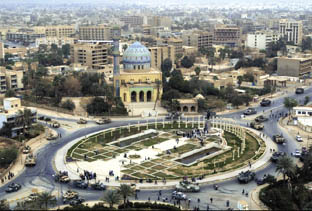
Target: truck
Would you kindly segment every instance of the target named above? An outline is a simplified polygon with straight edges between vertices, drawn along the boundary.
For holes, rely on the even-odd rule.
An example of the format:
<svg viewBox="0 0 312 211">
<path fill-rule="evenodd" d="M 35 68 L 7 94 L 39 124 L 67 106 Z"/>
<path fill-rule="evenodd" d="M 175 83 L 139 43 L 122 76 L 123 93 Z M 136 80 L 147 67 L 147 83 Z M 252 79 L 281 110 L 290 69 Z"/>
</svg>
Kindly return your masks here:
<svg viewBox="0 0 312 211">
<path fill-rule="evenodd" d="M 175 190 L 181 192 L 199 192 L 200 190 L 200 188 L 198 184 L 193 183 L 186 180 L 182 180 L 184 181 L 180 181 L 178 185 L 177 183 Z"/>
<path fill-rule="evenodd" d="M 285 139 L 282 135 L 273 135 L 273 141 L 277 143 L 277 144 L 281 144 L 285 143 L 286 140 Z"/>
<path fill-rule="evenodd" d="M 30 154 L 26 156 L 25 162 L 25 166 L 30 167 L 37 165 L 36 164 L 36 157 L 32 154 Z"/>
<path fill-rule="evenodd" d="M 253 122 L 250 123 L 250 127 L 253 128 L 257 130 L 263 130 L 264 129 L 264 125 L 261 123 L 253 121 Z"/>
</svg>

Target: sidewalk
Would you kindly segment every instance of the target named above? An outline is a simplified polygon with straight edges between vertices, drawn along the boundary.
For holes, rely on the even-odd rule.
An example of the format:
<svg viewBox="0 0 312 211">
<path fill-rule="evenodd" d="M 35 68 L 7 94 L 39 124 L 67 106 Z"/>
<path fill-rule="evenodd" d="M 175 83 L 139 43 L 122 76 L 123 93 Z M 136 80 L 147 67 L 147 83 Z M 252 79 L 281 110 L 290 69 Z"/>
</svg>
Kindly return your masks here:
<svg viewBox="0 0 312 211">
<path fill-rule="evenodd" d="M 202 180 L 197 180 L 201 185 L 217 183 L 226 180 L 231 179 L 235 177 L 242 171 L 252 170 L 255 171 L 264 168 L 270 162 L 271 154 L 270 149 L 275 149 L 277 152 L 277 145 L 269 138 L 265 138 L 266 148 L 264 153 L 256 162 L 252 163 L 252 168 L 249 168 L 249 166 L 245 166 L 243 167 L 229 172 L 216 174 L 215 175 L 207 176 Z M 65 159 L 67 151 L 75 144 L 79 141 L 84 137 L 72 141 L 66 145 L 61 149 L 57 151 L 54 162 L 54 166 L 56 171 L 68 171 L 68 176 L 69 174 L 70 179 L 80 179 L 79 174 L 76 169 L 72 169 L 66 164 Z M 158 184 L 150 183 L 138 183 L 137 186 L 141 189 L 169 189 L 174 188 L 179 181 L 178 180 L 174 181 L 169 181 L 165 183 L 159 182 Z M 120 185 L 120 181 L 114 181 L 114 177 L 110 177 L 110 181 L 109 183 L 105 182 L 105 178 L 110 176 L 106 175 L 97 175 L 97 179 L 105 183 L 105 185 L 115 187 Z M 260 132 L 249 128 L 248 128 L 250 130 L 259 136 Z M 91 136 L 94 134 L 90 134 L 87 136 Z M 131 183 L 128 180 L 127 183 Z"/>
</svg>

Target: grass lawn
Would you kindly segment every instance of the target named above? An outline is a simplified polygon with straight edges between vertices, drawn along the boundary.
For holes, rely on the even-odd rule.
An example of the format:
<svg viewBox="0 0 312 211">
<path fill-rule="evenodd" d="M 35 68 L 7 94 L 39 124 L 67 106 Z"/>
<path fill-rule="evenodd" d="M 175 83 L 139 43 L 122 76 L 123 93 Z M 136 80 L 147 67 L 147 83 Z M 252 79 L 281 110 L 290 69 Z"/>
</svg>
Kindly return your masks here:
<svg viewBox="0 0 312 211">
<path fill-rule="evenodd" d="M 157 165 L 155 166 L 154 166 L 150 169 L 162 170 L 168 168 L 166 167 L 161 165 Z"/>
<path fill-rule="evenodd" d="M 180 154 L 182 154 L 193 150 L 199 147 L 193 144 L 186 144 L 184 145 L 183 145 L 179 147 L 177 147 L 177 150 L 172 149 L 171 151 L 174 153 L 177 152 Z"/>
<path fill-rule="evenodd" d="M 139 165 L 137 165 L 133 167 L 132 166 L 131 170 L 140 171 L 140 170 L 144 170 L 145 168 Z"/>
<path fill-rule="evenodd" d="M 126 170 L 121 170 L 122 173 L 127 174 L 131 174 L 135 172 L 135 171 L 128 169 L 124 169 Z"/>
<path fill-rule="evenodd" d="M 107 157 L 103 155 L 98 155 L 91 157 L 95 159 L 100 159 L 105 160 Z"/>
<path fill-rule="evenodd" d="M 151 175 L 140 173 L 141 172 L 137 172 L 132 174 L 131 175 L 131 176 L 141 179 L 155 179 L 155 177 Z"/>
<path fill-rule="evenodd" d="M 141 143 L 146 147 L 147 147 L 163 142 L 169 139 L 157 137 L 156 138 L 152 138 L 147 140 L 142 141 Z"/>
<path fill-rule="evenodd" d="M 74 152 L 72 156 L 74 159 L 79 159 L 83 160 L 84 158 L 84 156 L 76 153 Z"/>
<path fill-rule="evenodd" d="M 80 154 L 84 154 L 88 152 L 87 150 L 77 148 L 73 151 L 76 153 Z"/>
<path fill-rule="evenodd" d="M 114 152 L 113 152 L 110 152 L 103 154 L 104 156 L 109 157 L 113 157 L 115 154 L 115 156 L 119 154 Z"/>
<path fill-rule="evenodd" d="M 155 165 L 156 164 L 151 162 L 147 161 L 149 162 L 145 162 L 139 165 L 146 167 L 150 167 Z"/>
</svg>

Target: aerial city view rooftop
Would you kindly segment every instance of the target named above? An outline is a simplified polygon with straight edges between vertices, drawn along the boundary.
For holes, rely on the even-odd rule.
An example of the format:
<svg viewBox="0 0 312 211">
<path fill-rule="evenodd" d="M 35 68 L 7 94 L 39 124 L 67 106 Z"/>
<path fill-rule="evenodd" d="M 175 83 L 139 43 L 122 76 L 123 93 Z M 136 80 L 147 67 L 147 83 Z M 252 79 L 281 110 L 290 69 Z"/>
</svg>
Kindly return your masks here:
<svg viewBox="0 0 312 211">
<path fill-rule="evenodd" d="M 48 2 L 41 0 L 0 0 L 0 210 L 226 210 L 312 210 L 312 2 L 283 0 L 274 1 L 262 0 L 211 0 L 129 1 L 93 0 L 56 0 Z"/>
</svg>

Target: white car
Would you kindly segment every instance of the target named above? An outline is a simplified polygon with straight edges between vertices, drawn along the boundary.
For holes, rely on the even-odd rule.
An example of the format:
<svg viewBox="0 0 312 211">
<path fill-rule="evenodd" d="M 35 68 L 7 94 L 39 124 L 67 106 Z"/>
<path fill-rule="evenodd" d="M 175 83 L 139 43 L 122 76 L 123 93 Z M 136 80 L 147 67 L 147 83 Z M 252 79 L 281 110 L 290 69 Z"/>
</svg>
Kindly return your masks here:
<svg viewBox="0 0 312 211">
<path fill-rule="evenodd" d="M 298 142 L 302 142 L 303 140 L 301 136 L 299 134 L 298 136 L 297 134 L 296 139 Z"/>
<path fill-rule="evenodd" d="M 295 157 L 300 157 L 301 156 L 301 152 L 297 149 L 296 148 L 295 152 L 292 152 L 291 155 Z"/>
</svg>

